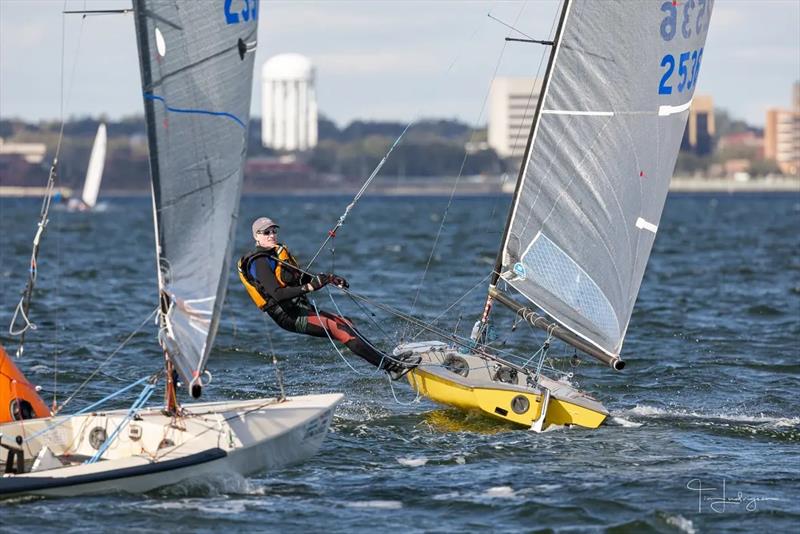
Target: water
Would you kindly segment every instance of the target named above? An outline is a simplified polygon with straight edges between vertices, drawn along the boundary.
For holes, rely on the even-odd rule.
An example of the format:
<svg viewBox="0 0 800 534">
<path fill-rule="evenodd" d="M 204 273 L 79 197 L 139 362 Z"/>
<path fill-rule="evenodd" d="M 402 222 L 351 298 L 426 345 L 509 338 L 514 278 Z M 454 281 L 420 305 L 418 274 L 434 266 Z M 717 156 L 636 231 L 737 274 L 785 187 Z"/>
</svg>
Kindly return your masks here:
<svg viewBox="0 0 800 534">
<path fill-rule="evenodd" d="M 357 358 L 345 353 L 360 375 L 350 370 L 326 341 L 292 335 L 264 322 L 233 275 L 211 367 L 215 384 L 207 389 L 207 399 L 252 398 L 276 394 L 269 342 L 280 357 L 289 394 L 342 391 L 347 395 L 320 454 L 305 464 L 248 478 L 186 484 L 143 495 L 111 495 L 71 499 L 24 498 L 1 503 L 0 529 L 47 531 L 109 529 L 219 531 L 359 531 L 396 528 L 424 531 L 594 531 L 631 532 L 786 531 L 800 520 L 800 360 L 797 341 L 800 329 L 800 196 L 717 195 L 670 196 L 623 352 L 629 364 L 620 374 L 586 360 L 574 371 L 564 357 L 555 363 L 576 373 L 573 381 L 603 401 L 613 414 L 599 430 L 557 429 L 538 435 L 422 401 L 416 404 L 407 385 L 395 383 L 396 402 L 387 382 Z M 21 366 L 49 402 L 55 388 L 62 401 L 156 306 L 150 199 L 111 199 L 106 211 L 93 214 L 54 212 L 42 250 L 33 318 L 40 328 L 31 334 Z M 407 312 L 411 307 L 447 202 L 445 198 L 363 199 L 335 240 L 335 254 L 323 253 L 316 268 L 346 275 L 353 290 Z M 451 207 L 414 312 L 429 321 L 472 288 L 440 325 L 465 333 L 482 307 L 486 284 L 480 281 L 491 270 L 508 199 L 457 199 Z M 309 258 L 350 199 L 337 197 L 298 199 L 245 198 L 237 248 L 239 254 L 249 247 L 249 221 L 263 213 L 282 223 L 281 237 L 301 258 Z M 1 323 L 6 326 L 25 278 L 38 203 L 0 198 Z M 162 364 L 150 323 L 111 362 L 75 405 L 95 400 Z M 346 298 L 337 295 L 336 304 L 384 348 L 415 330 L 376 309 L 374 320 Z M 511 314 L 500 312 L 496 330 L 508 349 L 524 355 L 537 348 L 544 337 L 522 326 L 510 336 Z M 324 294 L 316 300 L 323 309 L 336 309 Z M 2 343 L 12 350 L 16 345 L 3 333 Z M 721 502 L 723 481 L 728 503 Z"/>
</svg>

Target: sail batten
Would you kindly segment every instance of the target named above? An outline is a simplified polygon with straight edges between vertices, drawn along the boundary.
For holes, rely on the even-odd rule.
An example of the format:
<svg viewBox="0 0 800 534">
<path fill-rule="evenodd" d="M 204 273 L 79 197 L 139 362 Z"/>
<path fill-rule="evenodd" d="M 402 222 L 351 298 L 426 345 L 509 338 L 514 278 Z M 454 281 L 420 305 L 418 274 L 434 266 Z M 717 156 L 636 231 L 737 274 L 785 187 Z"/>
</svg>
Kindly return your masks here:
<svg viewBox="0 0 800 534">
<path fill-rule="evenodd" d="M 135 0 L 134 7 L 142 77 L 142 87 L 149 144 L 162 318 L 162 344 L 186 385 L 191 387 L 203 375 L 216 332 L 227 285 L 232 242 L 237 219 L 247 141 L 257 21 L 258 2 L 249 1 L 241 12 L 231 13 L 229 2 L 187 2 L 156 0 Z"/>
<path fill-rule="evenodd" d="M 522 166 L 496 271 L 507 283 L 559 323 L 605 355 L 619 356 L 659 223 L 698 76 L 713 1 L 699 0 L 679 6 L 668 2 L 565 0 L 551 58 Z"/>
</svg>

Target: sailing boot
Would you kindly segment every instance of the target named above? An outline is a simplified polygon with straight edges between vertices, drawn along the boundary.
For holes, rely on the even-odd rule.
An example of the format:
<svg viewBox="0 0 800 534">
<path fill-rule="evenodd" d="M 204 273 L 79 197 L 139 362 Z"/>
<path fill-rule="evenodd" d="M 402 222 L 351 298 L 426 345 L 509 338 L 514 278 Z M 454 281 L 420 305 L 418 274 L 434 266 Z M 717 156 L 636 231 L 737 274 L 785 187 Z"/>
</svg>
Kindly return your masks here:
<svg viewBox="0 0 800 534">
<path fill-rule="evenodd" d="M 421 361 L 421 356 L 417 355 L 410 351 L 406 351 L 395 356 L 384 356 L 383 360 L 379 368 L 386 371 L 390 378 L 394 381 L 401 379 L 410 371 L 418 366 Z"/>
</svg>

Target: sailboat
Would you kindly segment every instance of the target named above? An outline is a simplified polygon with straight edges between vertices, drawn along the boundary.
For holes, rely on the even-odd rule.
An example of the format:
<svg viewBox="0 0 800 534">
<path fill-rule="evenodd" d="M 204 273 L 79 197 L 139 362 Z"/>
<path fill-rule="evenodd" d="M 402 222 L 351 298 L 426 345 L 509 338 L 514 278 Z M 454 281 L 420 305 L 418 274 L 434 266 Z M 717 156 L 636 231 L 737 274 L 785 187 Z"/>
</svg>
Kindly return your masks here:
<svg viewBox="0 0 800 534">
<path fill-rule="evenodd" d="M 71 198 L 68 203 L 68 209 L 75 211 L 88 211 L 94 209 L 96 205 L 103 174 L 106 155 L 107 135 L 105 123 L 101 123 L 98 128 L 91 153 L 83 188 L 82 194 L 80 198 Z"/>
<path fill-rule="evenodd" d="M 407 375 L 410 385 L 421 394 L 444 404 L 472 410 L 541 432 L 554 424 L 597 428 L 609 414 L 601 403 L 564 380 L 555 380 L 542 373 L 542 361 L 555 338 L 619 371 L 625 366 L 621 350 L 658 227 L 700 69 L 713 0 L 650 2 L 563 0 L 553 42 L 513 39 L 551 46 L 546 72 L 483 311 L 466 348 L 440 342 L 418 342 L 397 346 L 394 355 L 419 355 L 422 363 Z M 498 356 L 485 344 L 492 308 L 498 303 L 510 308 L 519 319 L 547 332 L 548 336 L 532 366 L 515 364 Z M 534 307 L 516 301 L 512 291 L 527 299 Z"/>
<path fill-rule="evenodd" d="M 180 405 L 177 394 L 179 386 L 194 398 L 200 397 L 211 376 L 206 367 L 217 329 L 229 274 L 231 248 L 237 217 L 247 139 L 254 56 L 257 42 L 257 2 L 245 3 L 244 9 L 232 14 L 229 2 L 167 2 L 163 0 L 135 0 L 133 4 L 142 80 L 150 158 L 157 253 L 159 339 L 166 366 L 159 372 L 145 376 L 115 393 L 73 414 L 20 420 L 0 425 L 0 468 L 6 473 L 0 480 L 0 498 L 21 494 L 68 496 L 114 491 L 142 492 L 196 477 L 243 475 L 298 462 L 318 452 L 342 394 L 327 394 Z M 141 387 L 137 400 L 127 409 L 104 411 L 103 401 Z M 160 378 L 167 384 L 164 405 L 144 409 Z"/>
</svg>

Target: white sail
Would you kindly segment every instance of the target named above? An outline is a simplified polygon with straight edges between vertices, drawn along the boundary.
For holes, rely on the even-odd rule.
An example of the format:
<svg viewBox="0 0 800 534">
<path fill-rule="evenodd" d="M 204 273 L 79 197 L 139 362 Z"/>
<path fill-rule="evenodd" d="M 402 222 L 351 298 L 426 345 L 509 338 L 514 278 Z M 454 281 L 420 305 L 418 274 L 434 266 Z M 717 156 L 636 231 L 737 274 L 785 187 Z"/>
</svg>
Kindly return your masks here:
<svg viewBox="0 0 800 534">
<path fill-rule="evenodd" d="M 87 208 L 93 208 L 96 204 L 102 179 L 103 172 L 106 155 L 107 137 L 106 128 L 105 124 L 101 123 L 98 128 L 93 146 L 85 179 L 83 191 L 81 199 Z"/>
<path fill-rule="evenodd" d="M 150 156 L 163 321 L 161 341 L 186 385 L 194 389 L 203 374 L 215 335 L 229 275 L 230 251 L 237 219 L 246 150 L 258 16 L 258 2 L 247 2 L 235 9 L 230 2 L 194 2 L 135 0 L 134 4 Z"/>
<path fill-rule="evenodd" d="M 549 73 L 544 86 L 525 157 L 502 250 L 501 275 L 509 284 L 571 331 L 610 356 L 619 354 L 656 234 L 699 73 L 713 0 L 689 0 L 681 3 L 614 0 L 565 0 Z"/>
</svg>

